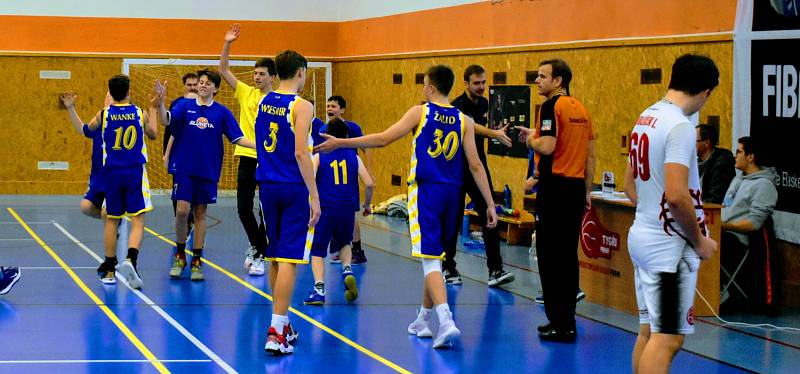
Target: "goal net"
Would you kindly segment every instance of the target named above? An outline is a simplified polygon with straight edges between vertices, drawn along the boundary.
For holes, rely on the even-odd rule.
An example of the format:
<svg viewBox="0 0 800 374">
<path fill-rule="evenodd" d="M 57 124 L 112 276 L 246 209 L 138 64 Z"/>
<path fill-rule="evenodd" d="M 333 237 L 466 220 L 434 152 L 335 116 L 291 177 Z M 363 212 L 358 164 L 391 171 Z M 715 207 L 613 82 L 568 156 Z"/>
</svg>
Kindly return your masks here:
<svg viewBox="0 0 800 374">
<path fill-rule="evenodd" d="M 130 96 L 132 102 L 146 111 L 149 106 L 149 99 L 152 94 L 155 80 L 168 81 L 168 95 L 166 105 L 174 99 L 181 96 L 183 92 L 182 75 L 204 69 L 218 70 L 218 60 L 144 59 L 128 59 L 123 61 L 123 73 L 131 77 Z M 316 115 L 320 118 L 325 118 L 325 108 L 326 98 L 331 95 L 330 82 L 331 63 L 311 62 L 309 66 L 306 82 L 302 96 L 306 99 L 315 103 Z M 151 190 L 154 194 L 171 194 L 172 181 L 162 161 L 164 128 L 159 125 L 158 136 L 155 140 L 146 140 L 148 155 L 147 169 Z M 225 140 L 221 174 L 218 187 L 220 196 L 235 195 L 238 163 L 238 157 L 233 156 L 234 146 Z M 234 98 L 234 91 L 224 80 L 214 100 L 230 108 L 238 122 L 239 118 L 239 104 Z M 253 71 L 255 61 L 246 61 L 236 60 L 231 62 L 231 70 L 239 80 L 249 85 L 253 86 Z M 277 77 L 272 87 L 277 88 L 279 83 Z"/>
</svg>

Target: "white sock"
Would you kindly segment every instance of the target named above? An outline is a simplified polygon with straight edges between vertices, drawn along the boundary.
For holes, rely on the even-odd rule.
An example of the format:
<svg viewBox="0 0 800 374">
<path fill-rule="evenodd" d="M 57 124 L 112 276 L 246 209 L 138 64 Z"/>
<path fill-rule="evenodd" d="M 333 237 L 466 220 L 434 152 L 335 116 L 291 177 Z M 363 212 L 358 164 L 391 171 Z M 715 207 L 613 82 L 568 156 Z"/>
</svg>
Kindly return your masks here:
<svg viewBox="0 0 800 374">
<path fill-rule="evenodd" d="M 276 332 L 279 334 L 283 334 L 283 331 L 285 326 L 288 322 L 288 317 L 282 315 L 272 314 L 271 325 L 271 327 L 275 328 Z"/>
<path fill-rule="evenodd" d="M 435 306 L 436 311 L 439 319 L 440 326 L 444 324 L 449 321 L 452 322 L 452 314 L 450 311 L 449 306 L 447 303 L 443 303 Z"/>
<path fill-rule="evenodd" d="M 316 282 L 314 288 L 316 292 L 322 296 L 325 296 L 326 292 L 324 282 Z"/>
<path fill-rule="evenodd" d="M 418 313 L 417 320 L 420 321 L 428 321 L 433 310 L 434 309 L 428 308 L 423 307 L 425 306 L 421 306 Z"/>
</svg>

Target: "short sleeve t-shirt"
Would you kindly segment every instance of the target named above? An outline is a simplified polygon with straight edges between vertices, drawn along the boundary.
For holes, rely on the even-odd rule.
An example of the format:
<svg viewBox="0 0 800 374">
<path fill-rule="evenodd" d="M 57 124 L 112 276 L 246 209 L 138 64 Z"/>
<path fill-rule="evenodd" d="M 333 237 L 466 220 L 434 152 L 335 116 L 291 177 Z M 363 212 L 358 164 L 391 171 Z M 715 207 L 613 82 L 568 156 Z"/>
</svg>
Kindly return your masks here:
<svg viewBox="0 0 800 374">
<path fill-rule="evenodd" d="M 700 200 L 701 191 L 696 156 L 696 130 L 681 109 L 669 102 L 662 101 L 646 109 L 640 116 L 635 125 L 631 134 L 629 157 L 629 164 L 633 173 L 638 198 L 634 222 L 630 230 L 628 239 L 629 251 L 634 264 L 651 271 L 674 272 L 681 258 L 697 258 L 696 252 L 688 246 L 684 235 L 670 213 L 665 197 L 665 184 L 664 165 L 670 162 L 688 167 L 688 188 L 694 204 L 698 224 L 704 233 L 703 212 Z"/>
<path fill-rule="evenodd" d="M 547 155 L 535 154 L 535 163 L 540 179 L 545 179 L 551 176 L 558 176 L 572 178 L 584 178 L 586 161 L 588 154 L 588 142 L 594 139 L 592 122 L 585 107 L 576 99 L 570 96 L 556 95 L 543 103 L 537 115 L 536 130 L 537 136 L 551 136 L 556 137 L 556 143 L 553 153 Z"/>
<path fill-rule="evenodd" d="M 214 181 L 219 181 L 224 150 L 222 139 L 223 134 L 231 143 L 238 141 L 243 135 L 231 111 L 220 103 L 213 102 L 209 105 L 200 105 L 197 100 L 184 100 L 174 107 L 171 113 L 170 127 L 174 127 L 172 131 L 175 138 L 173 145 L 174 159 L 174 173 L 180 175 L 187 175 Z"/>
<path fill-rule="evenodd" d="M 255 141 L 255 121 L 258 111 L 258 106 L 264 96 L 260 89 L 252 87 L 238 80 L 234 94 L 234 98 L 238 101 L 240 110 L 239 121 L 240 130 L 247 139 Z M 234 156 L 241 156 L 253 158 L 257 158 L 255 149 L 248 148 L 237 145 L 234 152 Z"/>
</svg>

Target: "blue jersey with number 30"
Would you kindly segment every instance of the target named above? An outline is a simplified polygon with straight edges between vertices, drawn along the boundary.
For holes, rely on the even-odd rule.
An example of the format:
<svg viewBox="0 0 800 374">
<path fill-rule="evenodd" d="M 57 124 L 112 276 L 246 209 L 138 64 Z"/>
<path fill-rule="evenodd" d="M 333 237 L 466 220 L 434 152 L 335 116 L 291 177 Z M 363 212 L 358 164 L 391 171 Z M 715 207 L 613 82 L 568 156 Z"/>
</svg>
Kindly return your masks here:
<svg viewBox="0 0 800 374">
<path fill-rule="evenodd" d="M 256 171 L 256 178 L 259 182 L 300 183 L 304 182 L 295 157 L 295 126 L 292 114 L 295 104 L 301 99 L 296 94 L 278 91 L 274 91 L 269 93 L 264 97 L 259 105 L 255 125 L 257 158 L 258 164 Z M 311 140 L 309 135 L 309 148 Z"/>
<path fill-rule="evenodd" d="M 147 151 L 143 136 L 143 113 L 141 109 L 131 104 L 113 104 L 103 111 L 102 118 L 102 135 L 103 165 L 111 167 L 122 167 L 140 165 L 147 162 Z"/>
<path fill-rule="evenodd" d="M 418 182 L 441 183 L 461 185 L 462 180 L 464 156 L 462 144 L 464 129 L 464 116 L 458 109 L 449 105 L 439 104 L 431 102 L 423 105 L 423 116 L 415 132 L 412 144 L 412 154 L 410 174 L 408 180 L 409 184 Z"/>
</svg>

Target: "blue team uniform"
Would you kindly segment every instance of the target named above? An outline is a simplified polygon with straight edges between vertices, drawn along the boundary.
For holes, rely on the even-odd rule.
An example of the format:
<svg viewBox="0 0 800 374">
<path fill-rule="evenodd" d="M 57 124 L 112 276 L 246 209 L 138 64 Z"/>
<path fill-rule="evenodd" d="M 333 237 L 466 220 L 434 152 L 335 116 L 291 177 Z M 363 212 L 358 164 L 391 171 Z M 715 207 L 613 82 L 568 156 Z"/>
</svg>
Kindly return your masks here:
<svg viewBox="0 0 800 374">
<path fill-rule="evenodd" d="M 92 145 L 91 168 L 88 187 L 83 199 L 89 200 L 97 209 L 101 209 L 105 198 L 105 193 L 103 177 L 103 156 L 102 145 L 103 141 L 102 136 L 102 130 L 99 126 L 96 130 L 91 130 L 88 125 L 83 124 L 83 133 L 85 137 L 92 139 Z"/>
<path fill-rule="evenodd" d="M 217 186 L 220 176 L 224 150 L 222 138 L 223 134 L 232 144 L 244 137 L 234 116 L 228 108 L 214 101 L 209 105 L 200 105 L 196 100 L 180 100 L 170 111 L 170 125 L 174 138 L 172 154 L 172 167 L 174 179 L 172 198 L 189 202 L 193 204 L 214 204 L 217 199 Z"/>
<path fill-rule="evenodd" d="M 457 223 L 463 213 L 460 209 L 459 192 L 462 182 L 464 155 L 462 144 L 464 129 L 464 118 L 462 113 L 452 106 L 430 102 L 423 105 L 423 117 L 415 131 L 412 143 L 412 154 L 408 184 L 408 203 L 412 249 L 412 255 L 416 257 L 441 259 L 445 256 L 444 248 L 457 234 Z"/>
<path fill-rule="evenodd" d="M 355 222 L 354 211 L 360 210 L 359 199 L 358 158 L 354 149 L 338 149 L 332 152 L 319 155 L 319 163 L 316 175 L 316 182 L 320 195 L 321 215 L 315 229 L 311 255 L 319 257 L 325 257 L 327 253 L 327 248 L 330 247 L 331 254 L 337 252 L 352 241 Z"/>
<path fill-rule="evenodd" d="M 143 113 L 141 109 L 131 104 L 113 104 L 102 111 L 102 157 L 107 216 L 111 218 L 120 218 L 124 216 L 135 216 L 152 209 L 149 186 L 145 165 L 147 161 L 147 150 L 144 140 Z"/>
<path fill-rule="evenodd" d="M 314 235 L 314 228 L 309 228 L 307 224 L 310 217 L 309 192 L 304 182 L 295 158 L 295 128 L 292 116 L 292 111 L 295 105 L 301 98 L 295 94 L 278 91 L 274 91 L 267 94 L 259 104 L 255 127 L 258 165 L 256 171 L 256 178 L 260 187 L 259 197 L 266 227 L 267 236 L 270 240 L 266 250 L 266 256 L 268 260 L 303 264 L 308 263 L 310 251 Z M 309 136 L 308 150 L 310 155 L 312 142 Z"/>
<path fill-rule="evenodd" d="M 327 124 L 320 119 L 315 117 L 312 121 L 312 130 L 311 134 L 313 141 L 314 147 L 324 142 L 325 139 L 319 134 L 326 133 L 327 129 Z M 364 136 L 362 130 L 360 126 L 354 122 L 350 121 L 345 121 L 348 127 L 348 138 L 352 138 Z"/>
</svg>

